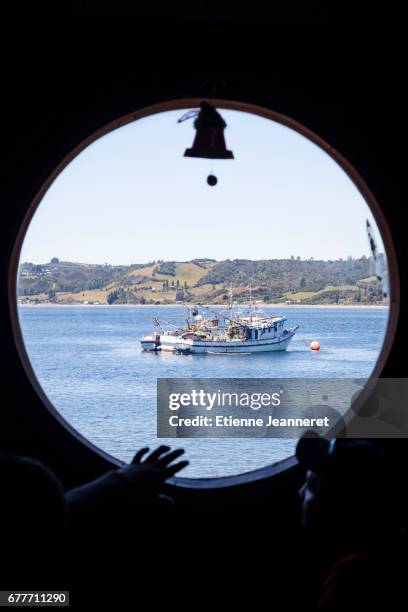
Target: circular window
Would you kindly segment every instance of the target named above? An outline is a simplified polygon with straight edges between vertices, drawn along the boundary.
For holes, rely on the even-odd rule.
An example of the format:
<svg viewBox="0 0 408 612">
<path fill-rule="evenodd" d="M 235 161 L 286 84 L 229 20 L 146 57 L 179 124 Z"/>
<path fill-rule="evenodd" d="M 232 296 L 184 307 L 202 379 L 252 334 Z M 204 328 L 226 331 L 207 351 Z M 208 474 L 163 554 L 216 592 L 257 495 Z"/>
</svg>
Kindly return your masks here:
<svg viewBox="0 0 408 612">
<path fill-rule="evenodd" d="M 200 100 L 186 100 L 150 107 L 105 127 L 72 153 L 56 170 L 30 208 L 17 248 L 21 249 L 16 291 L 19 321 L 27 368 L 58 413 L 87 440 L 119 460 L 129 461 L 138 447 L 166 442 L 156 436 L 156 386 L 158 378 L 294 378 L 366 378 L 380 370 L 391 338 L 389 290 L 385 285 L 393 258 L 386 226 L 379 209 L 367 188 L 336 152 L 293 121 L 264 109 L 226 101 L 211 101 L 227 124 L 225 149 L 233 152 L 233 159 L 212 160 L 182 156 L 194 139 L 193 120 L 178 121 L 188 109 L 198 109 Z M 147 350 L 140 340 L 146 335 L 183 329 L 195 306 L 214 318 L 231 306 L 238 312 L 247 304 L 266 317 L 282 315 L 292 327 L 299 326 L 287 350 L 241 354 L 188 354 L 181 351 Z M 181 475 L 193 478 L 226 476 L 252 471 L 292 456 L 296 439 L 205 439 L 195 438 L 181 440 L 191 464 Z M 375 266 L 381 264 L 384 272 L 382 285 L 377 279 Z M 321 343 L 318 358 L 310 348 L 312 340 Z M 374 262 L 366 224 L 377 248 Z"/>
</svg>

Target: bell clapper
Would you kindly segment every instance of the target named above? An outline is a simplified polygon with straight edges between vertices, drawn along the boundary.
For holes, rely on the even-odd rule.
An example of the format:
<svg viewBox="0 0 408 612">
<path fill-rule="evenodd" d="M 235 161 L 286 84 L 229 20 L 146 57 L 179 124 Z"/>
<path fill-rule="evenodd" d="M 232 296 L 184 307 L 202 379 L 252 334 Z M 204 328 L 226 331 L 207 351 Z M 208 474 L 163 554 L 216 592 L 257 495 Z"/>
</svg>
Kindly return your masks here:
<svg viewBox="0 0 408 612">
<path fill-rule="evenodd" d="M 213 166 L 213 160 L 211 160 L 210 174 L 208 175 L 207 180 L 207 184 L 210 186 L 214 186 L 217 184 L 218 180 L 216 176 L 214 175 Z"/>
</svg>

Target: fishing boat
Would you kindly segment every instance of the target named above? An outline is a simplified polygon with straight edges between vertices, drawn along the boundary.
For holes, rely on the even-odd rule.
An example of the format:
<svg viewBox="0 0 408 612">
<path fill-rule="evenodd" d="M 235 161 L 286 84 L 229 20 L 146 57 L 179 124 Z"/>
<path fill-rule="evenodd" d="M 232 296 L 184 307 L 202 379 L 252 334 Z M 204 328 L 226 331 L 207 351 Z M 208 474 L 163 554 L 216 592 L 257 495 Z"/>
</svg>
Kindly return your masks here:
<svg viewBox="0 0 408 612">
<path fill-rule="evenodd" d="M 188 306 L 186 325 L 182 328 L 168 322 L 161 321 L 158 316 L 154 318 L 154 325 L 160 329 L 160 333 L 146 334 L 140 339 L 143 350 L 150 350 L 175 353 L 181 355 L 202 353 L 213 354 L 243 354 L 265 352 L 283 351 L 287 349 L 299 326 L 287 327 L 285 315 L 268 315 L 250 301 L 247 308 L 239 310 L 235 307 L 232 301 L 232 292 L 230 292 L 230 307 L 226 312 L 218 311 L 210 311 L 210 307 L 204 307 L 201 313 L 198 306 Z"/>
</svg>

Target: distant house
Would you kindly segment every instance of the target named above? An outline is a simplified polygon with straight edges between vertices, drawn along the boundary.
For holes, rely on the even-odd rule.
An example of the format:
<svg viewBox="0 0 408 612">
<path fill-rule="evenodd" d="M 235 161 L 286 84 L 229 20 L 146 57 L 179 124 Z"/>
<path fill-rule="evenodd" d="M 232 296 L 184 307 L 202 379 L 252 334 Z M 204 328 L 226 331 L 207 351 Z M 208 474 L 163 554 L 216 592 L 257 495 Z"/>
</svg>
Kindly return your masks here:
<svg viewBox="0 0 408 612">
<path fill-rule="evenodd" d="M 374 296 L 377 297 L 379 294 L 380 287 L 379 286 L 379 282 L 377 277 L 373 275 L 359 280 L 356 284 L 358 288 L 362 291 L 366 299 L 369 300 Z"/>
</svg>

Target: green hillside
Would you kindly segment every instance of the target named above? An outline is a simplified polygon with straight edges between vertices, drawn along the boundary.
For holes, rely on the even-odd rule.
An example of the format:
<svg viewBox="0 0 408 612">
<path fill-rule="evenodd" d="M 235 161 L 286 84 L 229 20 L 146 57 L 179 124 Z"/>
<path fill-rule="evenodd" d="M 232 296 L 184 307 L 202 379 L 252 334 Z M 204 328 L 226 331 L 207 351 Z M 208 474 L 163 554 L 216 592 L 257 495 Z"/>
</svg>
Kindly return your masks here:
<svg viewBox="0 0 408 612">
<path fill-rule="evenodd" d="M 247 301 L 250 285 L 253 299 L 260 302 L 323 303 L 375 303 L 379 300 L 376 279 L 369 276 L 370 262 L 366 257 L 324 261 L 320 260 L 283 259 L 261 260 L 227 260 L 218 262 L 212 259 L 197 259 L 185 262 L 167 261 L 158 261 L 128 266 L 118 266 L 64 262 L 55 258 L 48 264 L 22 263 L 19 269 L 18 294 L 19 302 L 86 303 L 114 304 L 118 303 L 143 304 L 147 303 L 168 304 L 179 302 L 225 304 L 231 286 L 235 301 Z"/>
</svg>

